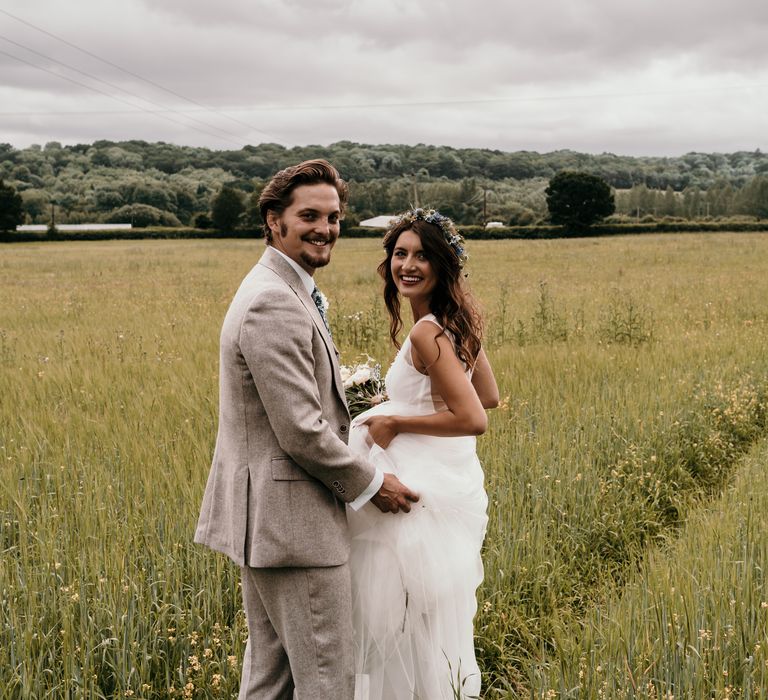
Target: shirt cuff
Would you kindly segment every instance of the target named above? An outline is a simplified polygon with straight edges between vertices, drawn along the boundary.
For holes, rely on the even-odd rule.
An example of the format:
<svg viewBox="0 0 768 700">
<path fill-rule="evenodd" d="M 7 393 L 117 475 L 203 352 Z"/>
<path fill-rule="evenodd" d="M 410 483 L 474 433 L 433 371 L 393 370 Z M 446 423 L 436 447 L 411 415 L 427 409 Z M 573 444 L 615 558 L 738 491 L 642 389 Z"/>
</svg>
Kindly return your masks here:
<svg viewBox="0 0 768 700">
<path fill-rule="evenodd" d="M 352 510 L 357 511 L 371 499 L 380 489 L 384 479 L 384 472 L 377 468 L 372 480 L 363 492 L 353 501 L 347 504 Z"/>
</svg>

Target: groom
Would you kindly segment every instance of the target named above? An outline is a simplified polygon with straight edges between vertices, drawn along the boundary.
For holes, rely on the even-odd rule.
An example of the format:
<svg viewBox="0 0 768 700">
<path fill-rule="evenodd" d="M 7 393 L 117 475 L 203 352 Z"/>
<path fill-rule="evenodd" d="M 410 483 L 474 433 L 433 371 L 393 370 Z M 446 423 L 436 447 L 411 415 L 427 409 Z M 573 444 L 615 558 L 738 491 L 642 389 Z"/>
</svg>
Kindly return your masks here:
<svg viewBox="0 0 768 700">
<path fill-rule="evenodd" d="M 217 441 L 194 541 L 229 555 L 241 568 L 242 591 L 249 632 L 244 658 L 239 700 L 352 700 L 354 691 L 349 544 L 344 502 L 357 509 L 370 499 L 383 512 L 409 511 L 417 496 L 390 474 L 383 474 L 346 447 L 350 421 L 339 371 L 338 356 L 328 330 L 324 299 L 313 283 L 314 270 L 329 263 L 347 198 L 347 186 L 333 166 L 323 160 L 310 160 L 278 172 L 267 185 L 259 199 L 267 246 L 261 259 L 243 280 L 226 315 L 220 337 L 220 411 Z"/>
</svg>

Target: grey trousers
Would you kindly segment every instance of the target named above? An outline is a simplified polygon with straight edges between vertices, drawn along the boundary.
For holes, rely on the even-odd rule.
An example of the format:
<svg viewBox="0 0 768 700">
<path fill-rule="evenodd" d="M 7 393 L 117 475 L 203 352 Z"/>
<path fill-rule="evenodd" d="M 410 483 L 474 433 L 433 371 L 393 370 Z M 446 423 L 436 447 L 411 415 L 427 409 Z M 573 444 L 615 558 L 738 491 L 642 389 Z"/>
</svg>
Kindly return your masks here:
<svg viewBox="0 0 768 700">
<path fill-rule="evenodd" d="M 243 664 L 239 700 L 354 700 L 354 669 L 353 634 L 351 618 L 351 582 L 348 564 L 340 566 L 321 568 L 241 568 L 242 592 L 249 633 Z"/>
</svg>

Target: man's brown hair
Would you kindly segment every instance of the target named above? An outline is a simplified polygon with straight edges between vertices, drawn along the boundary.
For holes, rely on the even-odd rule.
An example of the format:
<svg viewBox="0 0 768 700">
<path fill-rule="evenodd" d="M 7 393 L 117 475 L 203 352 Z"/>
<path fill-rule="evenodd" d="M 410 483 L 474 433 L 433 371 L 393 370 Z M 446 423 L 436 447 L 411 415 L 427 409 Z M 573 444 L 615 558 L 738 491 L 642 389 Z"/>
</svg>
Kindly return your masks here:
<svg viewBox="0 0 768 700">
<path fill-rule="evenodd" d="M 267 221 L 267 212 L 272 211 L 279 215 L 291 204 L 293 191 L 297 186 L 324 183 L 334 186 L 339 196 L 341 214 L 345 210 L 348 199 L 348 186 L 334 166 L 324 159 L 315 159 L 306 161 L 284 169 L 274 175 L 262 192 L 259 198 L 259 206 L 264 228 L 265 238 L 268 244 L 272 242 L 272 234 Z"/>
</svg>

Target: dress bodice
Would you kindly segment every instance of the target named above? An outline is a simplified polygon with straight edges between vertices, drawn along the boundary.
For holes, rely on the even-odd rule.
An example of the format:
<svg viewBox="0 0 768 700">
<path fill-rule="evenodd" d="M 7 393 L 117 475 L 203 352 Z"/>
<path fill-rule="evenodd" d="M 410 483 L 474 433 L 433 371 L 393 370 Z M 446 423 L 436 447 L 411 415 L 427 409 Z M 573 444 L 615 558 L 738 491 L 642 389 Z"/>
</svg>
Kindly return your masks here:
<svg viewBox="0 0 768 700">
<path fill-rule="evenodd" d="M 385 384 L 389 401 L 410 407 L 409 414 L 425 414 L 447 410 L 447 406 L 441 397 L 433 391 L 431 381 L 428 375 L 422 373 L 414 366 L 412 358 L 412 345 L 409 333 L 385 377 Z M 442 329 L 434 314 L 427 314 L 416 323 L 430 322 Z"/>
</svg>

